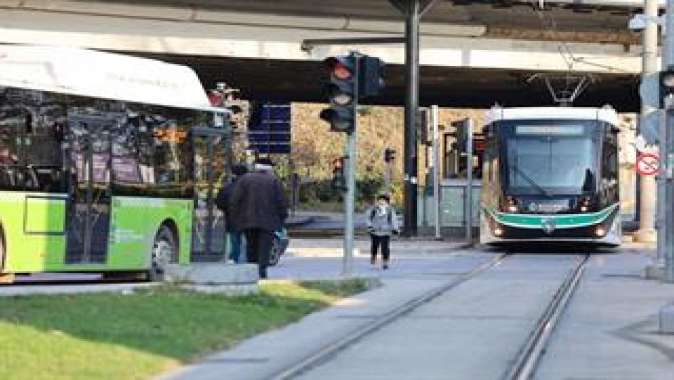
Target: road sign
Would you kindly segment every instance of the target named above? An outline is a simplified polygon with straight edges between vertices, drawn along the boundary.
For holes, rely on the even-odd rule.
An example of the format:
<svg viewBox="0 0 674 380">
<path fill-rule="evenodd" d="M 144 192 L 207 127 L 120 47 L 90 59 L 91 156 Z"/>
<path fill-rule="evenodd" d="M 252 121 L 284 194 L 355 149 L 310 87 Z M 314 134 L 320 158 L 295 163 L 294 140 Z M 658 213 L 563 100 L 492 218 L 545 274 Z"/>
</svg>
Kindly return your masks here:
<svg viewBox="0 0 674 380">
<path fill-rule="evenodd" d="M 250 120 L 248 128 L 248 138 L 250 147 L 259 153 L 265 153 L 288 154 L 291 150 L 291 108 L 290 104 L 279 104 L 263 103 L 252 106 Z"/>
<path fill-rule="evenodd" d="M 641 175 L 649 176 L 657 174 L 659 172 L 660 168 L 659 158 L 657 154 L 651 153 L 640 153 L 637 158 L 636 167 L 637 172 Z"/>
</svg>

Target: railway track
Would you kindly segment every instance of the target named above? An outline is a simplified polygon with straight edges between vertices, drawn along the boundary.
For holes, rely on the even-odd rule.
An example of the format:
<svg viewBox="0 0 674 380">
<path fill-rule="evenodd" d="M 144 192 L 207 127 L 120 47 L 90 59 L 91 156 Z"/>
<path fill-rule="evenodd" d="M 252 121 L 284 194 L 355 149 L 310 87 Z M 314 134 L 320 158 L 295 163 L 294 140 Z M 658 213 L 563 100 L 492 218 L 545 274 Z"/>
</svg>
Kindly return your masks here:
<svg viewBox="0 0 674 380">
<path fill-rule="evenodd" d="M 368 336 L 404 317 L 460 285 L 477 277 L 504 262 L 507 258 L 515 256 L 513 252 L 508 252 L 500 255 L 465 274 L 453 279 L 445 284 L 417 297 L 403 305 L 377 318 L 354 331 L 333 342 L 274 375 L 269 379 L 278 380 L 294 379 L 305 375 L 318 367 L 328 363 L 339 354 L 360 342 L 366 344 Z M 559 286 L 530 331 L 528 335 L 524 334 L 525 338 L 517 354 L 504 371 L 502 379 L 509 380 L 523 380 L 532 378 L 538 363 L 553 332 L 581 277 L 590 255 L 579 255 Z"/>
<path fill-rule="evenodd" d="M 504 380 L 527 380 L 532 378 L 539 362 L 557 325 L 577 287 L 590 256 L 586 255 L 580 257 L 574 268 L 570 272 L 549 303 L 525 342 L 522 346 L 517 357 L 512 365 L 503 377 Z"/>
<path fill-rule="evenodd" d="M 336 341 L 326 346 L 292 366 L 275 375 L 270 378 L 272 380 L 283 380 L 292 379 L 305 373 L 317 366 L 327 361 L 333 356 L 378 330 L 451 290 L 499 264 L 509 255 L 507 254 L 502 254 L 479 266 L 467 273 L 427 292 L 417 297 L 356 330 Z"/>
</svg>

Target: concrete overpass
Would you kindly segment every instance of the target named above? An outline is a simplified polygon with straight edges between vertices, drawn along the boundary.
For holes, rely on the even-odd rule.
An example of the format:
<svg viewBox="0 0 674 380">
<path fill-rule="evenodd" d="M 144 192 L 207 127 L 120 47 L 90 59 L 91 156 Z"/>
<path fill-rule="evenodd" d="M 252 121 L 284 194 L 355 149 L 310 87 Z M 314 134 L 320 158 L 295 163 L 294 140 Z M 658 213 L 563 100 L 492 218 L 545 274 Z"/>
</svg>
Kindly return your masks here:
<svg viewBox="0 0 674 380">
<path fill-rule="evenodd" d="M 404 22 L 387 0 L 326 0 L 319 2 L 307 0 L 257 1 L 237 0 L 148 0 L 135 2 L 38 0 L 0 0 L 0 42 L 58 44 L 128 52 L 192 65 L 208 87 L 221 80 L 241 88 L 244 97 L 312 101 L 323 101 L 320 84 L 323 75 L 319 61 L 326 56 L 341 53 L 353 48 L 381 57 L 390 64 L 387 69 L 387 89 L 375 103 L 402 104 L 404 99 L 403 70 L 404 51 L 402 46 L 333 46 L 304 51 L 300 48 L 302 39 L 389 36 L 401 35 Z M 544 1 L 516 1 L 451 1 L 440 0 L 423 18 L 421 32 L 421 103 L 468 107 L 486 107 L 496 102 L 508 106 L 549 104 L 550 97 L 541 83 L 528 83 L 530 76 L 541 71 L 562 73 L 567 71 L 591 73 L 596 81 L 578 101 L 577 105 L 599 105 L 610 103 L 622 110 L 637 111 L 639 103 L 637 92 L 640 65 L 638 35 L 627 30 L 627 20 L 637 10 L 624 1 Z"/>
</svg>

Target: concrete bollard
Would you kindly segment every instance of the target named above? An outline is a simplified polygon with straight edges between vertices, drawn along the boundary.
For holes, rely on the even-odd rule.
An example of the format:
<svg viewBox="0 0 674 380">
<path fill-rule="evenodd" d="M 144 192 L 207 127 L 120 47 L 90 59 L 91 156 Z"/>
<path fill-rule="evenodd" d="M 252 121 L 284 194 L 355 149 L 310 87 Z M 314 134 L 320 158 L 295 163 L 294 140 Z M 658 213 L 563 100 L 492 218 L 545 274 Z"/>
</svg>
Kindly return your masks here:
<svg viewBox="0 0 674 380">
<path fill-rule="evenodd" d="M 190 265 L 170 265 L 166 270 L 165 277 L 165 281 L 169 283 L 173 283 L 185 288 L 197 291 L 209 293 L 222 293 L 234 295 L 240 295 L 253 294 L 259 292 L 258 281 L 258 269 L 256 264 L 243 264 L 229 265 L 221 263 L 195 263 Z"/>
<path fill-rule="evenodd" d="M 670 304 L 662 308 L 659 313 L 659 332 L 662 334 L 674 334 L 674 304 Z"/>
</svg>

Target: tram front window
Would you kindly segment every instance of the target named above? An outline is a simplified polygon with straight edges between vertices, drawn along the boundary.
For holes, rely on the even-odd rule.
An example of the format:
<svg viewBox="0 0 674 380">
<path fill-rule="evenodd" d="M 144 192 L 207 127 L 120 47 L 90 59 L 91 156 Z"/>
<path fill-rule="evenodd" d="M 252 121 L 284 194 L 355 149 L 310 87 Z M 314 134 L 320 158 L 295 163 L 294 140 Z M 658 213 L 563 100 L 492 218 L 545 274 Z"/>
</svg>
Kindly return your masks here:
<svg viewBox="0 0 674 380">
<path fill-rule="evenodd" d="M 586 125 L 572 125 L 515 125 L 506 138 L 506 146 L 507 154 L 506 163 L 507 193 L 513 195 L 579 195 L 593 191 L 596 177 L 596 145 Z"/>
</svg>

